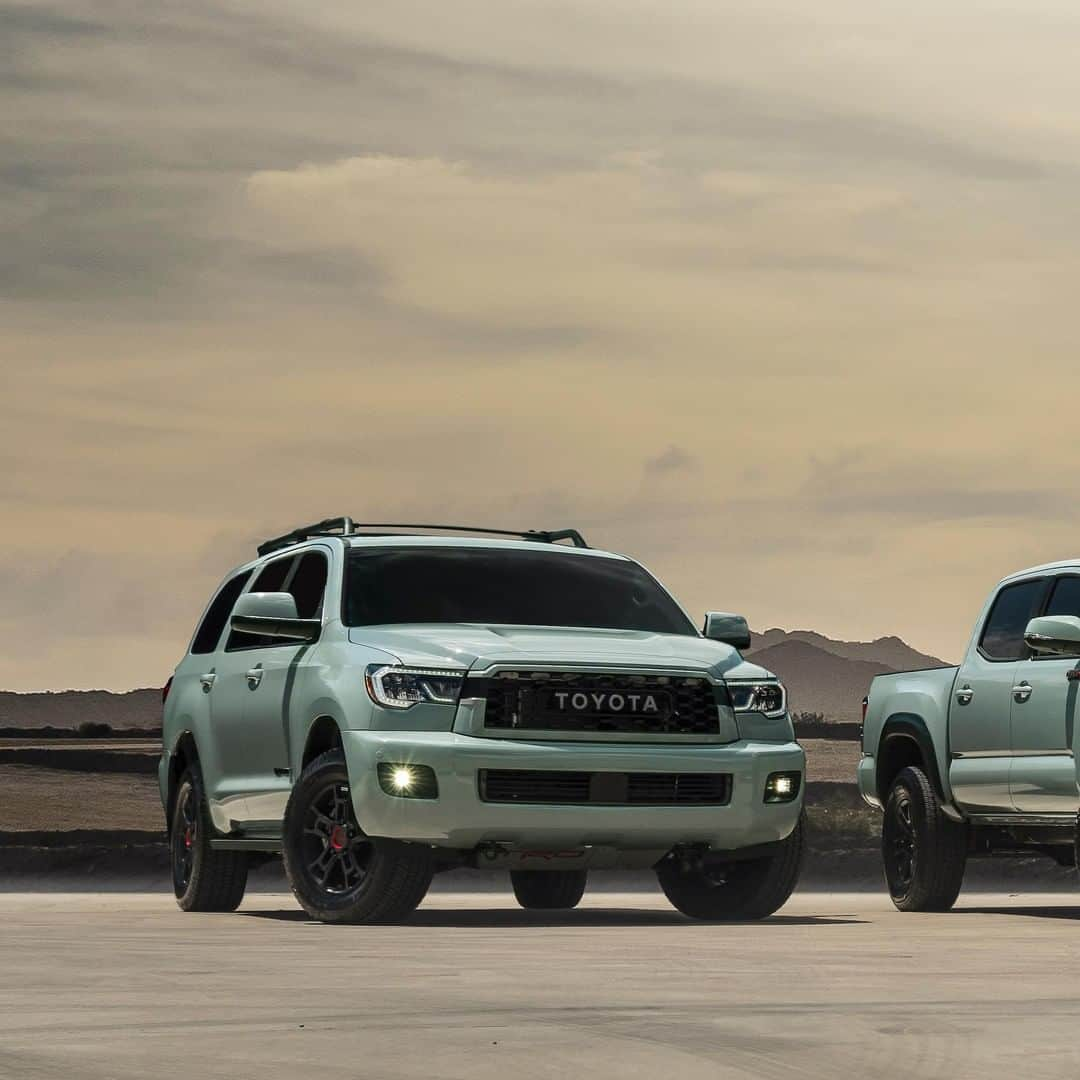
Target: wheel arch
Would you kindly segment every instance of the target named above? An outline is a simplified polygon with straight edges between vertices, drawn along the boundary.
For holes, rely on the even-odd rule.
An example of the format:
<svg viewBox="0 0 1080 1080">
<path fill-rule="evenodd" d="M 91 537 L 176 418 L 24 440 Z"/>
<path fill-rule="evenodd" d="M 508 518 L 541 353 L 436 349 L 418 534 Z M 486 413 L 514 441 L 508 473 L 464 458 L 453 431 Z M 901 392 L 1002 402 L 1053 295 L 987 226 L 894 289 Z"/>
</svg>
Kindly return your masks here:
<svg viewBox="0 0 1080 1080">
<path fill-rule="evenodd" d="M 921 717 L 910 713 L 900 713 L 889 717 L 883 726 L 877 757 L 876 772 L 876 787 L 879 800 L 884 805 L 895 777 L 905 767 L 914 766 L 922 768 L 941 802 L 946 805 L 952 800 L 943 783 L 932 738 L 925 720 Z"/>
<path fill-rule="evenodd" d="M 166 830 L 167 834 L 171 831 L 171 827 L 176 795 L 180 780 L 189 767 L 200 764 L 200 757 L 194 734 L 186 728 L 176 740 L 171 751 L 168 764 L 166 802 Z"/>
<path fill-rule="evenodd" d="M 324 714 L 315 718 L 309 726 L 305 739 L 299 765 L 299 772 L 303 771 L 314 759 L 323 753 L 343 746 L 340 726 L 336 718 L 328 714 Z"/>
</svg>

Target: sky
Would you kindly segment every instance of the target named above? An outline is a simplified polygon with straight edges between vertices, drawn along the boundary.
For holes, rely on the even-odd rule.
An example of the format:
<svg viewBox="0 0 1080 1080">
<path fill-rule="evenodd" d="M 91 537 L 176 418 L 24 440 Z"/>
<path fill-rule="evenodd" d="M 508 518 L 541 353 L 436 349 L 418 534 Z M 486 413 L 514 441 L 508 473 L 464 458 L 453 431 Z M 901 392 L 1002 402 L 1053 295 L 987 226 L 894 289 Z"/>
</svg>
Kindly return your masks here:
<svg viewBox="0 0 1080 1080">
<path fill-rule="evenodd" d="M 895 634 L 946 659 L 958 659 L 984 596 L 999 577 L 1027 565 L 1080 554 L 1076 436 L 1080 406 L 1080 110 L 1080 8 L 1054 2 L 719 0 L 366 0 L 364 4 L 59 2 L 0 4 L 0 689 L 160 686 L 172 670 L 213 587 L 261 538 L 327 515 L 582 530 L 591 543 L 639 557 L 699 618 L 707 608 L 743 612 L 753 627 L 811 628 L 845 640 Z"/>
</svg>

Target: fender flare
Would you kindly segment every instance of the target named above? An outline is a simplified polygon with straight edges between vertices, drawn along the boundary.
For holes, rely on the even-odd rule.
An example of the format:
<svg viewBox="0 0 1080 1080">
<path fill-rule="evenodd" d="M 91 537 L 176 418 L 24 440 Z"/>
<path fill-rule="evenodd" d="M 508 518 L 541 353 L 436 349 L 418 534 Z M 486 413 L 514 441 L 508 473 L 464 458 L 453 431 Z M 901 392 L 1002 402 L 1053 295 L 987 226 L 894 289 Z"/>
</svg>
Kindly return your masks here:
<svg viewBox="0 0 1080 1080">
<path fill-rule="evenodd" d="M 959 817 L 958 811 L 953 807 L 951 796 L 945 789 L 940 772 L 932 736 L 924 719 L 914 713 L 898 713 L 889 717 L 883 725 L 879 743 L 875 779 L 879 796 L 883 806 L 888 793 L 883 790 L 883 782 L 881 764 L 885 749 L 890 739 L 903 738 L 915 742 L 920 751 L 928 778 L 935 792 L 949 815 Z"/>
</svg>

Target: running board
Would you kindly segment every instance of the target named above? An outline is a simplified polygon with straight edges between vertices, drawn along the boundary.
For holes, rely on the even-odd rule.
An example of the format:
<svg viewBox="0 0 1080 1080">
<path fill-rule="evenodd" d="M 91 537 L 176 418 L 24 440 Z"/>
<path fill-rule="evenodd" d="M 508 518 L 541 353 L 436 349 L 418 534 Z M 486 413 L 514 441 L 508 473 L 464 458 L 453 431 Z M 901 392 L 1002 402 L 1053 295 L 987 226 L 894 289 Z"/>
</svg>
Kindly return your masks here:
<svg viewBox="0 0 1080 1080">
<path fill-rule="evenodd" d="M 270 838 L 211 838 L 210 843 L 211 848 L 217 850 L 261 852 L 280 854 L 282 849 L 282 843 L 280 839 Z"/>
<path fill-rule="evenodd" d="M 1001 826 L 1051 826 L 1075 828 L 1077 821 L 1077 814 L 1072 812 L 1060 813 L 1033 813 L 1016 812 L 997 814 L 969 814 L 968 818 L 973 824 Z"/>
</svg>

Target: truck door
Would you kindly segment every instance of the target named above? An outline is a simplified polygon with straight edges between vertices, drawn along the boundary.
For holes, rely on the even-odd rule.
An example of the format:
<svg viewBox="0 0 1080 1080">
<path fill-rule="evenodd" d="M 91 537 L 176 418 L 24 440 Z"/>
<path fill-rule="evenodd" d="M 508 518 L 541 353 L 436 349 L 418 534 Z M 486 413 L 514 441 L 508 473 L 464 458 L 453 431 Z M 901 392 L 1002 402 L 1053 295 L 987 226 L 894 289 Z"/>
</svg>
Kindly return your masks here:
<svg viewBox="0 0 1080 1080">
<path fill-rule="evenodd" d="M 1004 586 L 993 600 L 988 614 L 957 675 L 949 715 L 950 781 L 956 799 L 964 808 L 977 812 L 1012 811 L 1010 775 L 1012 760 L 1011 713 L 1016 670 L 1027 651 L 1022 638 L 1027 623 L 1039 606 L 1045 587 L 1044 579 L 1030 579 Z"/>
<path fill-rule="evenodd" d="M 282 652 L 280 639 L 230 630 L 218 658 L 216 677 L 211 695 L 212 732 L 222 774 L 222 799 L 228 801 L 228 816 L 235 824 L 244 825 L 260 818 L 259 798 L 275 787 L 275 768 L 288 765 L 281 726 L 266 730 L 250 699 L 262 689 L 265 668 L 272 655 Z M 295 562 L 295 555 L 288 555 L 266 563 L 247 591 L 281 592 Z M 295 654 L 301 646 L 294 644 L 286 648 L 290 654 Z"/>
<path fill-rule="evenodd" d="M 289 745 L 290 715 L 296 682 L 301 672 L 301 666 L 313 646 L 307 644 L 287 643 L 277 639 L 274 644 L 261 650 L 249 674 L 255 675 L 248 682 L 243 725 L 247 738 L 265 749 L 266 755 L 263 771 L 258 778 L 259 790 L 253 790 L 246 801 L 250 825 L 278 823 L 282 822 L 292 783 L 288 770 L 290 760 Z M 279 589 L 293 594 L 300 619 L 322 618 L 328 571 L 328 559 L 323 551 L 309 549 L 300 554 Z"/>
<path fill-rule="evenodd" d="M 1011 709 L 1012 751 L 1013 757 L 1010 784 L 1014 805 L 1018 811 L 1075 814 L 1080 804 L 1073 753 L 1079 683 L 1066 677 L 1080 664 L 1080 657 L 1064 657 L 1053 655 L 1036 655 L 1018 663 Z M 1054 578 L 1044 614 L 1080 616 L 1080 576 L 1070 575 Z"/>
</svg>

